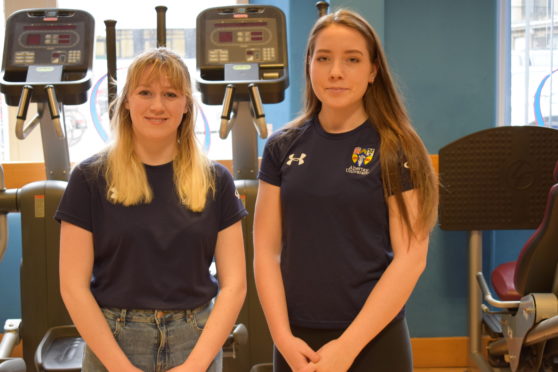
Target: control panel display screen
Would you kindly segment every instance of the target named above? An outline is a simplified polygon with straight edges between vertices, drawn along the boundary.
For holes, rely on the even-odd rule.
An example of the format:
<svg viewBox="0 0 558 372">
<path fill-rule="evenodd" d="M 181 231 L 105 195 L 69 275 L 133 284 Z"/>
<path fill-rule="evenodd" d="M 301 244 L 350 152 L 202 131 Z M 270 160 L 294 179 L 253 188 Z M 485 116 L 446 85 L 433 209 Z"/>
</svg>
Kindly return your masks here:
<svg viewBox="0 0 558 372">
<path fill-rule="evenodd" d="M 233 41 L 233 33 L 231 32 L 219 32 L 218 41 L 221 43 L 228 43 Z"/>
<path fill-rule="evenodd" d="M 41 44 L 41 35 L 39 34 L 28 34 L 26 40 L 26 45 L 31 46 L 37 46 Z"/>
<path fill-rule="evenodd" d="M 64 34 L 48 33 L 41 34 L 39 33 L 28 33 L 25 35 L 24 44 L 26 46 L 50 46 L 59 45 L 61 46 L 71 44 L 72 40 L 76 39 L 74 35 L 65 33 Z"/>
<path fill-rule="evenodd" d="M 276 63 L 280 55 L 279 44 L 277 38 L 277 24 L 275 19 L 271 18 L 253 18 L 247 19 L 238 19 L 212 20 L 208 22 L 206 31 L 207 39 L 206 37 L 207 62 L 211 64 L 236 63 L 248 62 L 253 63 Z"/>
<path fill-rule="evenodd" d="M 84 62 L 84 42 L 80 34 L 84 32 L 85 25 L 80 22 L 75 23 L 45 24 L 40 23 L 30 24 L 19 23 L 15 25 L 15 34 L 19 36 L 14 41 L 11 59 L 15 65 L 24 66 L 28 66 L 34 64 L 49 65 L 53 64 L 58 65 L 78 65 Z"/>
</svg>

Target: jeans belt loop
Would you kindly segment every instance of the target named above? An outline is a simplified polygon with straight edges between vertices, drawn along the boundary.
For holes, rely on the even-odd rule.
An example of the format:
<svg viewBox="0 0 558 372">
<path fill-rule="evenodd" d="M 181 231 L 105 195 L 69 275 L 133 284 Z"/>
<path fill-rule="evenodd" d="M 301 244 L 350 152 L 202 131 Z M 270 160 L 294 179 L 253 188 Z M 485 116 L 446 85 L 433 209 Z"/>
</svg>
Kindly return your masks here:
<svg viewBox="0 0 558 372">
<path fill-rule="evenodd" d="M 120 317 L 119 317 L 118 321 L 120 321 L 122 325 L 125 325 L 126 323 L 127 313 L 127 309 L 121 309 L 120 313 Z"/>
</svg>

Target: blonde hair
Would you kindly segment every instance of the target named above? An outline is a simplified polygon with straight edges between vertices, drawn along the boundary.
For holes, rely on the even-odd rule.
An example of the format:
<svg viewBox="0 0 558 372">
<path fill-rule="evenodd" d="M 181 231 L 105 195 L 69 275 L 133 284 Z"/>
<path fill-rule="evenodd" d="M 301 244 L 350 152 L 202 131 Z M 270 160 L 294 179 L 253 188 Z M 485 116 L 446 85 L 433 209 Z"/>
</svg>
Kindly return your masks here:
<svg viewBox="0 0 558 372">
<path fill-rule="evenodd" d="M 380 40 L 374 30 L 366 20 L 356 13 L 342 9 L 318 19 L 311 31 L 307 46 L 305 66 L 305 102 L 303 113 L 286 126 L 289 128 L 298 128 L 311 118 L 317 116 L 321 109 L 321 103 L 312 89 L 309 70 L 310 62 L 314 52 L 317 37 L 322 30 L 331 25 L 341 25 L 358 31 L 365 39 L 370 57 L 370 62 L 377 67 L 377 74 L 373 83 L 369 84 L 363 99 L 364 108 L 369 118 L 379 133 L 381 141 L 380 148 L 381 175 L 386 199 L 391 195 L 395 196 L 397 205 L 406 227 L 411 234 L 432 230 L 437 218 L 438 200 L 438 184 L 429 155 L 422 141 L 412 126 L 400 95 L 392 78 Z M 403 161 L 406 161 L 410 170 L 413 186 L 418 192 L 419 208 L 416 225 L 412 226 L 408 211 L 402 197 L 402 183 L 400 169 Z"/>
<path fill-rule="evenodd" d="M 177 130 L 177 152 L 173 160 L 174 182 L 181 203 L 194 212 L 202 211 L 205 207 L 208 191 L 215 191 L 215 181 L 210 160 L 203 153 L 198 145 L 194 130 L 194 104 L 192 94 L 190 75 L 186 66 L 179 55 L 165 48 L 158 48 L 139 55 L 129 67 L 125 84 L 119 97 L 114 103 L 114 115 L 111 122 L 114 134 L 114 141 L 100 158 L 104 168 L 104 173 L 107 183 L 107 200 L 127 206 L 151 202 L 153 197 L 144 166 L 134 151 L 134 136 L 130 112 L 125 106 L 129 95 L 147 75 L 151 78 L 165 76 L 175 89 L 185 95 L 187 100 L 186 112 Z"/>
</svg>

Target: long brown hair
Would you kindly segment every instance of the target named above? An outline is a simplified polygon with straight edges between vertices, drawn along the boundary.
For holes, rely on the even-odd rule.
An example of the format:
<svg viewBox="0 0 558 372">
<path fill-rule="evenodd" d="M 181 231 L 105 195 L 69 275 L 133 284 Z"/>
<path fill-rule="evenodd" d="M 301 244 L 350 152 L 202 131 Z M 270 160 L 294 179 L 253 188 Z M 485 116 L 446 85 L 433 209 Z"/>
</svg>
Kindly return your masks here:
<svg viewBox="0 0 558 372">
<path fill-rule="evenodd" d="M 165 48 L 158 48 L 138 55 L 129 67 L 125 84 L 119 97 L 114 103 L 115 109 L 111 124 L 115 139 L 101 158 L 107 183 L 107 197 L 110 201 L 128 206 L 143 203 L 149 203 L 152 199 L 152 195 L 143 164 L 134 152 L 134 136 L 130 112 L 125 105 L 129 95 L 146 75 L 150 78 L 165 76 L 175 89 L 187 97 L 187 109 L 177 130 L 177 152 L 173 161 L 174 181 L 181 203 L 193 211 L 199 212 L 204 209 L 208 190 L 215 190 L 214 178 L 210 162 L 199 147 L 194 131 L 194 104 L 190 76 L 187 68 L 180 56 Z"/>
<path fill-rule="evenodd" d="M 438 188 L 437 181 L 429 155 L 422 141 L 412 126 L 400 94 L 392 78 L 380 40 L 375 31 L 363 17 L 352 11 L 342 9 L 318 19 L 311 31 L 307 46 L 305 65 L 305 99 L 303 113 L 297 118 L 287 125 L 287 128 L 298 128 L 311 118 L 317 116 L 321 109 L 321 103 L 312 89 L 309 70 L 311 59 L 314 53 L 317 37 L 322 30 L 332 25 L 341 25 L 358 31 L 365 39 L 370 57 L 370 62 L 377 67 L 377 74 L 373 83 L 369 84 L 363 99 L 364 108 L 370 120 L 379 133 L 381 141 L 380 147 L 381 171 L 386 201 L 390 195 L 394 195 L 401 215 L 409 232 L 413 234 L 430 231 L 436 222 L 438 205 Z M 412 226 L 408 211 L 402 197 L 402 183 L 400 169 L 405 161 L 410 170 L 413 187 L 418 193 L 419 207 L 416 226 Z"/>
</svg>

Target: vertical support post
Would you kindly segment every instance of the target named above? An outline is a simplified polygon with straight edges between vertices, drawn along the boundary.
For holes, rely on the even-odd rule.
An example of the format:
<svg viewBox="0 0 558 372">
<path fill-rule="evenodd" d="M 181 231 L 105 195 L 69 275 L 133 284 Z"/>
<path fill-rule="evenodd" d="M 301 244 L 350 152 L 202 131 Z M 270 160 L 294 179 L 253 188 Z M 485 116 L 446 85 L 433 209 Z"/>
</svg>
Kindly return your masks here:
<svg viewBox="0 0 558 372">
<path fill-rule="evenodd" d="M 117 93 L 117 66 L 116 43 L 116 33 L 115 29 L 116 21 L 114 20 L 105 20 L 106 30 L 106 42 L 107 64 L 107 82 L 108 94 L 109 114 L 109 118 L 112 119 L 113 113 L 114 110 L 111 107 L 112 102 L 116 99 Z"/>
<path fill-rule="evenodd" d="M 482 231 L 475 230 L 470 232 L 469 243 L 469 271 L 468 275 L 469 285 L 469 350 L 471 359 L 481 372 L 492 372 L 492 368 L 488 364 L 483 357 L 481 351 L 482 340 L 481 335 L 482 315 L 481 310 L 482 294 L 476 279 L 476 274 L 482 271 L 482 253 L 483 249 L 482 244 Z"/>
<path fill-rule="evenodd" d="M 323 17 L 321 16 L 327 15 L 329 6 L 329 3 L 325 1 L 318 1 L 315 5 L 318 11 L 318 18 Z"/>
<path fill-rule="evenodd" d="M 154 9 L 156 9 L 157 15 L 157 47 L 166 47 L 166 21 L 165 14 L 166 16 L 167 7 L 165 6 L 158 6 Z"/>
<path fill-rule="evenodd" d="M 70 164 L 68 144 L 66 137 L 59 137 L 52 118 L 49 112 L 45 108 L 45 103 L 38 103 L 38 111 L 40 114 L 40 121 L 41 135 L 46 174 L 47 180 L 56 180 L 67 181 L 69 178 L 70 168 Z M 63 106 L 58 108 L 63 110 Z"/>
<path fill-rule="evenodd" d="M 257 134 L 253 127 L 249 101 L 238 101 L 233 109 L 234 113 L 232 128 L 233 154 L 233 175 L 236 180 L 245 180 L 256 179 L 258 167 L 258 153 Z"/>
</svg>

